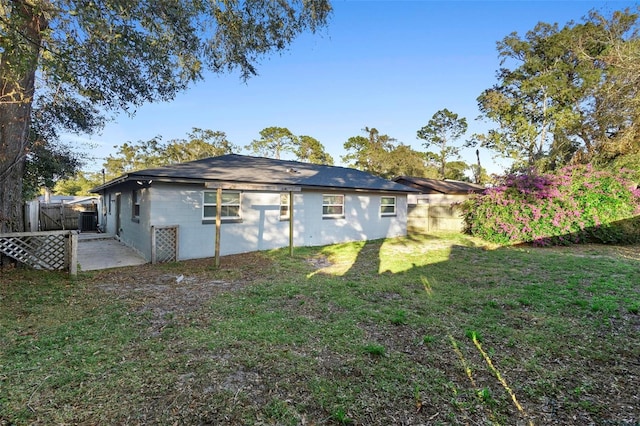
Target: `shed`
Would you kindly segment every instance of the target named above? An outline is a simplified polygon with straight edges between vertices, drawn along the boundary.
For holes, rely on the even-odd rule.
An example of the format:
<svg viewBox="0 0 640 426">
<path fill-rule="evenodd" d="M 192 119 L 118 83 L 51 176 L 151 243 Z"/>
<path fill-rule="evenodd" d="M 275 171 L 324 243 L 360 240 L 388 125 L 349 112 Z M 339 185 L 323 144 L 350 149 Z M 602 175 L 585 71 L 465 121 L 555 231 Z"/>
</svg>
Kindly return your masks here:
<svg viewBox="0 0 640 426">
<path fill-rule="evenodd" d="M 222 255 L 295 246 L 314 246 L 406 235 L 407 228 L 407 195 L 417 190 L 355 169 L 257 157 L 230 154 L 152 169 L 131 172 L 91 190 L 102 195 L 104 206 L 101 227 L 135 249 L 150 261 L 195 259 L 214 256 L 217 243 Z M 216 242 L 218 193 L 220 193 L 220 238 Z"/>
</svg>

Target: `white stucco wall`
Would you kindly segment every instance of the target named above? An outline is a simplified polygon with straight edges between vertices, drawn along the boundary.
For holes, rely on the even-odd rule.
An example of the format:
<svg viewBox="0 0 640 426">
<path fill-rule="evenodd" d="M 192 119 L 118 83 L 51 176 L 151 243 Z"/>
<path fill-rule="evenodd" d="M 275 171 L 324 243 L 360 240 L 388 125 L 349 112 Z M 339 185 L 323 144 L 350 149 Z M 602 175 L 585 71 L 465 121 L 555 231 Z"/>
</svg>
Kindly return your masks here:
<svg viewBox="0 0 640 426">
<path fill-rule="evenodd" d="M 406 235 L 406 225 L 407 209 L 406 196 L 396 196 L 396 216 L 380 216 L 380 200 L 382 195 L 376 194 L 333 192 L 345 195 L 344 218 L 332 218 L 322 219 L 322 194 L 334 194 L 327 192 L 303 192 L 304 201 L 295 206 L 295 223 L 301 225 L 297 229 L 296 245 L 313 246 L 333 244 L 342 242 L 368 240 Z"/>
<path fill-rule="evenodd" d="M 123 190 L 121 197 L 121 240 L 141 252 L 147 259 L 151 260 L 151 226 L 179 225 L 179 247 L 178 259 L 183 260 L 215 256 L 215 222 L 202 220 L 204 187 L 172 184 L 153 183 L 151 187 L 143 190 L 139 223 L 131 220 L 131 191 Z M 333 192 L 345 195 L 345 218 L 322 219 L 322 196 L 331 192 L 303 192 L 294 193 L 294 246 L 316 246 L 351 241 L 367 240 L 406 235 L 407 201 L 405 195 L 396 195 L 396 216 L 380 216 L 380 194 Z M 225 255 L 287 247 L 289 243 L 289 220 L 280 220 L 280 192 L 268 192 L 242 191 L 241 200 L 241 222 L 221 223 L 221 255 Z M 115 194 L 112 194 L 112 204 L 111 213 L 107 213 L 106 231 L 115 234 Z"/>
<path fill-rule="evenodd" d="M 122 191 L 121 196 L 121 215 L 119 236 L 121 241 L 127 245 L 132 247 L 138 251 L 147 259 L 151 259 L 151 243 L 149 231 L 150 229 L 150 212 L 152 203 L 150 197 L 151 188 L 143 188 L 139 189 L 140 193 L 140 215 L 135 220 L 132 216 L 132 198 L 133 188 L 131 189 Z"/>
<path fill-rule="evenodd" d="M 104 232 L 113 235 L 118 235 L 121 241 L 136 250 L 147 259 L 151 258 L 150 224 L 151 192 L 151 188 L 139 188 L 130 186 L 121 188 L 117 191 L 103 194 L 105 205 L 105 212 L 102 218 L 101 226 L 104 228 Z M 134 188 L 140 191 L 140 215 L 136 220 L 132 216 L 132 194 Z M 118 194 L 120 194 L 120 225 L 117 230 L 117 216 L 118 212 L 117 199 Z"/>
<path fill-rule="evenodd" d="M 156 185 L 151 188 L 153 200 L 150 226 L 179 225 L 179 259 L 182 260 L 214 256 L 215 247 L 215 222 L 202 220 L 204 188 L 170 185 Z M 279 217 L 280 193 L 263 193 L 244 191 L 241 196 L 241 222 L 223 223 L 221 227 L 221 255 L 231 254 L 270 249 L 288 246 L 288 221 L 281 221 Z"/>
</svg>

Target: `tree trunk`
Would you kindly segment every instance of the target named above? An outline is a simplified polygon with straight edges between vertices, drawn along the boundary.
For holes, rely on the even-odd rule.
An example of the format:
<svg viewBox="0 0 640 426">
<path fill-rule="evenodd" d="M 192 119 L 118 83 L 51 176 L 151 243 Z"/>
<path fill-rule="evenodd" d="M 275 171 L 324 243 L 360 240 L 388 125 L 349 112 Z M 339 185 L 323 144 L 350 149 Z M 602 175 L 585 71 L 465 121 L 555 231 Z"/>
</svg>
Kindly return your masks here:
<svg viewBox="0 0 640 426">
<path fill-rule="evenodd" d="M 35 77 L 42 39 L 42 31 L 47 25 L 40 8 L 36 9 L 24 1 L 14 0 L 4 8 L 6 20 L 2 23 L 8 36 L 1 40 L 2 53 L 0 59 L 0 232 L 24 231 L 24 221 L 22 191 L 22 186 L 26 155 L 28 151 L 28 137 L 30 124 L 31 106 L 33 101 Z"/>
</svg>

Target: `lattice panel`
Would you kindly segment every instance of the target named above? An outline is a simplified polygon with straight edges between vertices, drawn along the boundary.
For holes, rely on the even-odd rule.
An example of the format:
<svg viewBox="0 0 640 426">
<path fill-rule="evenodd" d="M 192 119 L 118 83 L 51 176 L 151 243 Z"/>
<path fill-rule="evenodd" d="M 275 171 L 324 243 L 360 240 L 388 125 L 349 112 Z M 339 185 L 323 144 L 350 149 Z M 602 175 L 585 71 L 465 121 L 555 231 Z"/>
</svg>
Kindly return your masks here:
<svg viewBox="0 0 640 426">
<path fill-rule="evenodd" d="M 155 262 L 159 263 L 177 261 L 177 255 L 178 233 L 178 227 L 161 227 L 155 228 Z"/>
<path fill-rule="evenodd" d="M 67 256 L 67 239 L 65 234 L 58 234 L 56 235 L 29 235 L 10 237 L 4 236 L 0 238 L 0 252 L 7 256 L 36 269 L 55 270 L 65 269 Z"/>
</svg>

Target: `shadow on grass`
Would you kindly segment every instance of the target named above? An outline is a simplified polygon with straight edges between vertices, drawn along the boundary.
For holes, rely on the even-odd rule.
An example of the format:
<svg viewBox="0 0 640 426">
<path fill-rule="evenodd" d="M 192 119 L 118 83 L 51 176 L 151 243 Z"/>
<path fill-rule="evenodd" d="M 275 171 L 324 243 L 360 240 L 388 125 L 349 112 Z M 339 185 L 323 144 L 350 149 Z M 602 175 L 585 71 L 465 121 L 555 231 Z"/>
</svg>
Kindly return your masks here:
<svg viewBox="0 0 640 426">
<path fill-rule="evenodd" d="M 423 363 L 428 361 L 448 379 L 453 405 L 473 418 L 518 424 L 609 424 L 638 424 L 640 412 L 635 402 L 640 395 L 629 374 L 634 368 L 640 349 L 629 344 L 639 327 L 640 290 L 639 286 L 640 265 L 618 258 L 617 253 L 596 245 L 586 253 L 581 246 L 558 248 L 567 256 L 556 256 L 546 249 L 526 245 L 510 247 L 491 247 L 471 237 L 444 235 L 411 235 L 405 238 L 364 242 L 342 277 L 348 280 L 368 280 L 360 291 L 381 294 L 367 299 L 394 307 L 387 326 L 383 315 L 376 317 L 377 325 L 363 324 L 369 336 L 392 350 L 399 350 Z M 630 236 L 638 230 L 639 217 L 609 224 L 608 231 Z M 416 403 L 426 403 L 419 391 Z M 415 347 L 415 338 L 421 339 L 420 349 Z M 428 350 L 428 355 L 413 352 Z"/>
</svg>

